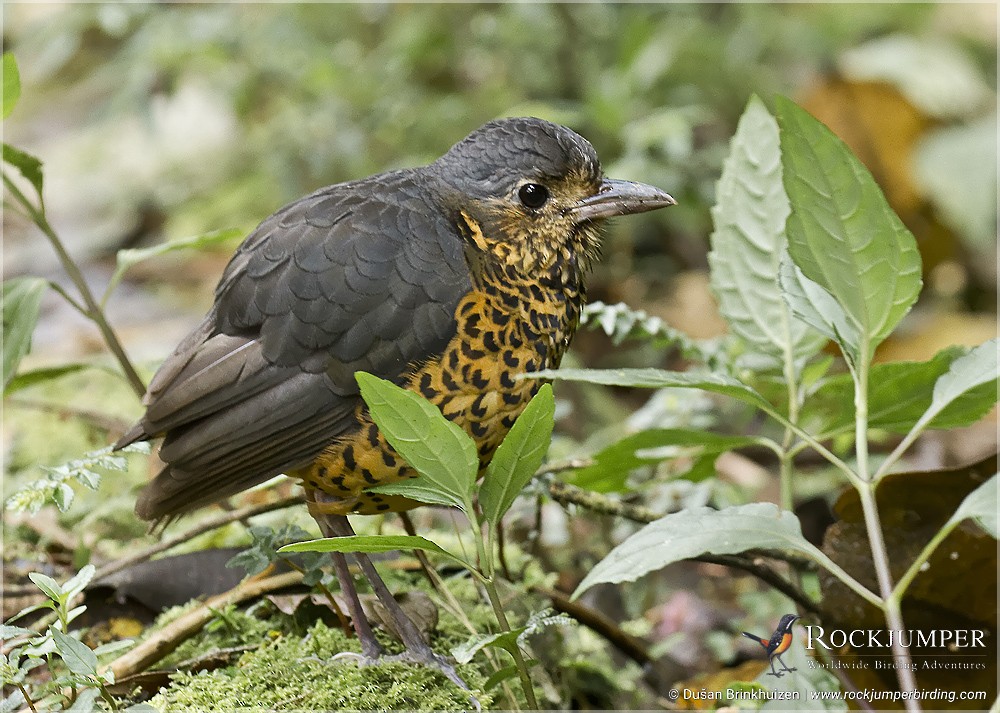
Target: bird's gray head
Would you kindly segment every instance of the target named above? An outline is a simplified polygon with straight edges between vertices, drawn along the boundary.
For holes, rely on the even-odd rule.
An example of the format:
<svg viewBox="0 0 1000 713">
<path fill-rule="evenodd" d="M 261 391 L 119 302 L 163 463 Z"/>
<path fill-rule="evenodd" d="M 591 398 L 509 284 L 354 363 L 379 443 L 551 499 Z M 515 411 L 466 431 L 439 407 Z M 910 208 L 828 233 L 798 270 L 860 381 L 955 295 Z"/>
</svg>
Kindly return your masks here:
<svg viewBox="0 0 1000 713">
<path fill-rule="evenodd" d="M 597 222 L 604 218 L 655 209 L 675 203 L 669 195 L 651 186 L 604 178 L 597 154 L 590 142 L 569 128 L 536 118 L 511 118 L 491 121 L 467 136 L 427 169 L 438 179 L 442 201 L 454 216 L 460 230 L 472 246 L 495 263 L 515 267 L 525 273 L 548 269 L 560 261 L 584 267 L 598 254 Z"/>
</svg>

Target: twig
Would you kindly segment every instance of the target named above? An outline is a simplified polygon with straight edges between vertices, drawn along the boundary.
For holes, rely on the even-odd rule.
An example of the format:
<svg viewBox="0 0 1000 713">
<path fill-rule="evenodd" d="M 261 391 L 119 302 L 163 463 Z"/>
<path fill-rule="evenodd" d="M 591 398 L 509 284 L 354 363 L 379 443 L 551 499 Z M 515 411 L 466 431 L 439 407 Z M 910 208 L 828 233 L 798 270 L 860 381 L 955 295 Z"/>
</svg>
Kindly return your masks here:
<svg viewBox="0 0 1000 713">
<path fill-rule="evenodd" d="M 261 579 L 257 578 L 247 579 L 229 591 L 211 598 L 201 606 L 175 620 L 128 652 L 103 667 L 102 671 L 111 670 L 115 680 L 120 680 L 135 673 L 146 669 L 176 649 L 179 645 L 199 631 L 221 609 L 281 589 L 301 583 L 302 575 L 297 572 L 289 572 Z"/>
<path fill-rule="evenodd" d="M 30 409 L 65 416 L 72 416 L 88 421 L 102 430 L 111 431 L 124 431 L 130 424 L 121 419 L 98 412 L 71 406 L 15 397 L 8 398 L 8 404 L 21 408 Z"/>
<path fill-rule="evenodd" d="M 639 523 L 648 524 L 664 516 L 646 507 L 630 505 L 608 497 L 602 494 L 585 490 L 561 481 L 552 481 L 549 485 L 549 495 L 558 502 L 574 504 L 596 512 L 625 518 Z M 704 555 L 691 560 L 722 565 L 743 570 L 779 590 L 806 610 L 818 614 L 820 611 L 815 603 L 798 587 L 791 583 L 772 568 L 755 557 L 746 555 Z M 767 552 L 769 558 L 785 561 L 794 567 L 801 568 L 805 563 L 800 557 L 788 556 L 779 552 Z M 811 568 L 813 563 L 807 561 Z"/>
<path fill-rule="evenodd" d="M 622 630 L 615 621 L 603 614 L 578 602 L 572 601 L 564 593 L 551 589 L 537 586 L 530 589 L 535 592 L 550 599 L 555 609 L 568 615 L 607 639 L 623 653 L 640 665 L 644 665 L 653 660 L 644 642 L 640 639 Z"/>
<path fill-rule="evenodd" d="M 193 528 L 138 552 L 110 563 L 98 569 L 94 576 L 96 581 L 177 546 L 207 532 L 220 528 L 231 523 L 273 511 L 287 508 L 305 502 L 303 495 L 296 495 L 269 503 L 260 504 L 222 513 L 199 524 Z"/>
<path fill-rule="evenodd" d="M 548 487 L 549 495 L 555 500 L 563 504 L 575 504 L 592 511 L 624 518 L 636 522 L 647 524 L 659 519 L 664 515 L 645 507 L 632 505 L 613 499 L 593 491 L 589 491 L 561 481 L 553 480 Z"/>
</svg>

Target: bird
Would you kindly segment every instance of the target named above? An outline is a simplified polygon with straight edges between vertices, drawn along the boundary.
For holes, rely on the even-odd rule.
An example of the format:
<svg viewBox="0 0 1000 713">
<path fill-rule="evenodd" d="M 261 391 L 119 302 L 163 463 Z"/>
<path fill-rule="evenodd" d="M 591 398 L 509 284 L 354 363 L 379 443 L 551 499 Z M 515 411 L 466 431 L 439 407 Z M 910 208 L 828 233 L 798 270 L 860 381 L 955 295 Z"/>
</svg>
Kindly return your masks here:
<svg viewBox="0 0 1000 713">
<path fill-rule="evenodd" d="M 310 512 L 327 538 L 354 534 L 347 515 L 399 512 L 422 504 L 403 497 L 369 492 L 371 487 L 417 476 L 379 431 L 361 398 L 355 372 L 366 371 L 424 396 L 475 440 L 482 469 L 542 382 L 516 376 L 557 367 L 578 325 L 585 300 L 585 278 L 600 252 L 600 224 L 607 218 L 652 210 L 676 204 L 668 193 L 647 184 L 606 178 L 592 143 L 570 129 L 532 116 L 492 120 L 469 134 L 432 163 L 324 187 L 279 209 L 248 235 L 223 271 L 210 311 L 155 372 L 143 400 L 145 415 L 115 443 L 115 448 L 162 437 L 158 458 L 166 465 L 138 495 L 135 511 L 143 520 L 162 521 L 215 502 L 282 474 L 301 480 Z M 354 558 L 394 621 L 410 660 L 436 667 L 464 687 L 451 665 L 434 653 L 394 600 L 368 558 L 361 553 Z M 345 556 L 334 553 L 333 562 L 366 661 L 384 654 L 361 610 Z"/>
<path fill-rule="evenodd" d="M 765 649 L 772 671 L 768 674 L 777 677 L 782 677 L 785 672 L 795 672 L 797 668 L 789 668 L 780 657 L 787 651 L 793 641 L 792 627 L 796 620 L 800 619 L 800 616 L 793 614 L 784 614 L 769 639 L 763 638 L 748 632 L 742 632 L 742 635 L 760 644 Z M 781 672 L 775 670 L 774 665 L 775 658 L 780 662 L 783 668 Z"/>
</svg>

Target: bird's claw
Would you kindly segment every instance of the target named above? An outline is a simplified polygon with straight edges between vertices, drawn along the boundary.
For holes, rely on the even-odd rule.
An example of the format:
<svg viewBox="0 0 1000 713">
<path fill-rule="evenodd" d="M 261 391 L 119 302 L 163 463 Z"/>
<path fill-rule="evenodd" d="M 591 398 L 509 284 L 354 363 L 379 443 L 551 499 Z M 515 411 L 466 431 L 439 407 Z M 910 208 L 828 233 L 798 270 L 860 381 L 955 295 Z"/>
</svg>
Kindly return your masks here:
<svg viewBox="0 0 1000 713">
<path fill-rule="evenodd" d="M 409 651 L 393 655 L 384 655 L 373 657 L 360 653 L 348 651 L 343 651 L 332 656 L 328 661 L 332 662 L 336 661 L 349 660 L 355 661 L 360 668 L 385 663 L 402 662 L 423 665 L 437 670 L 457 686 L 467 693 L 476 711 L 481 713 L 482 707 L 478 700 L 458 674 L 453 666 L 444 657 L 432 652 L 426 655 L 413 653 Z M 319 660 L 315 657 L 308 658 Z"/>
</svg>

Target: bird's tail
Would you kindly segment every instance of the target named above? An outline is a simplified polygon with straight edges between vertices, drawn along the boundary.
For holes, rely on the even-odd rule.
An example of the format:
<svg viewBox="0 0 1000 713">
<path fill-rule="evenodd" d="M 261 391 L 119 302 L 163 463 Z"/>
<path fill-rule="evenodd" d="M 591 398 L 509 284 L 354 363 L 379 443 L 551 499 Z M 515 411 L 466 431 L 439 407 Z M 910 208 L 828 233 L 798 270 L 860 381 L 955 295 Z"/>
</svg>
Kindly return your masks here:
<svg viewBox="0 0 1000 713">
<path fill-rule="evenodd" d="M 748 632 L 742 632 L 742 635 L 756 642 L 766 648 L 769 644 L 769 640 L 763 639 L 758 636 Z"/>
</svg>

